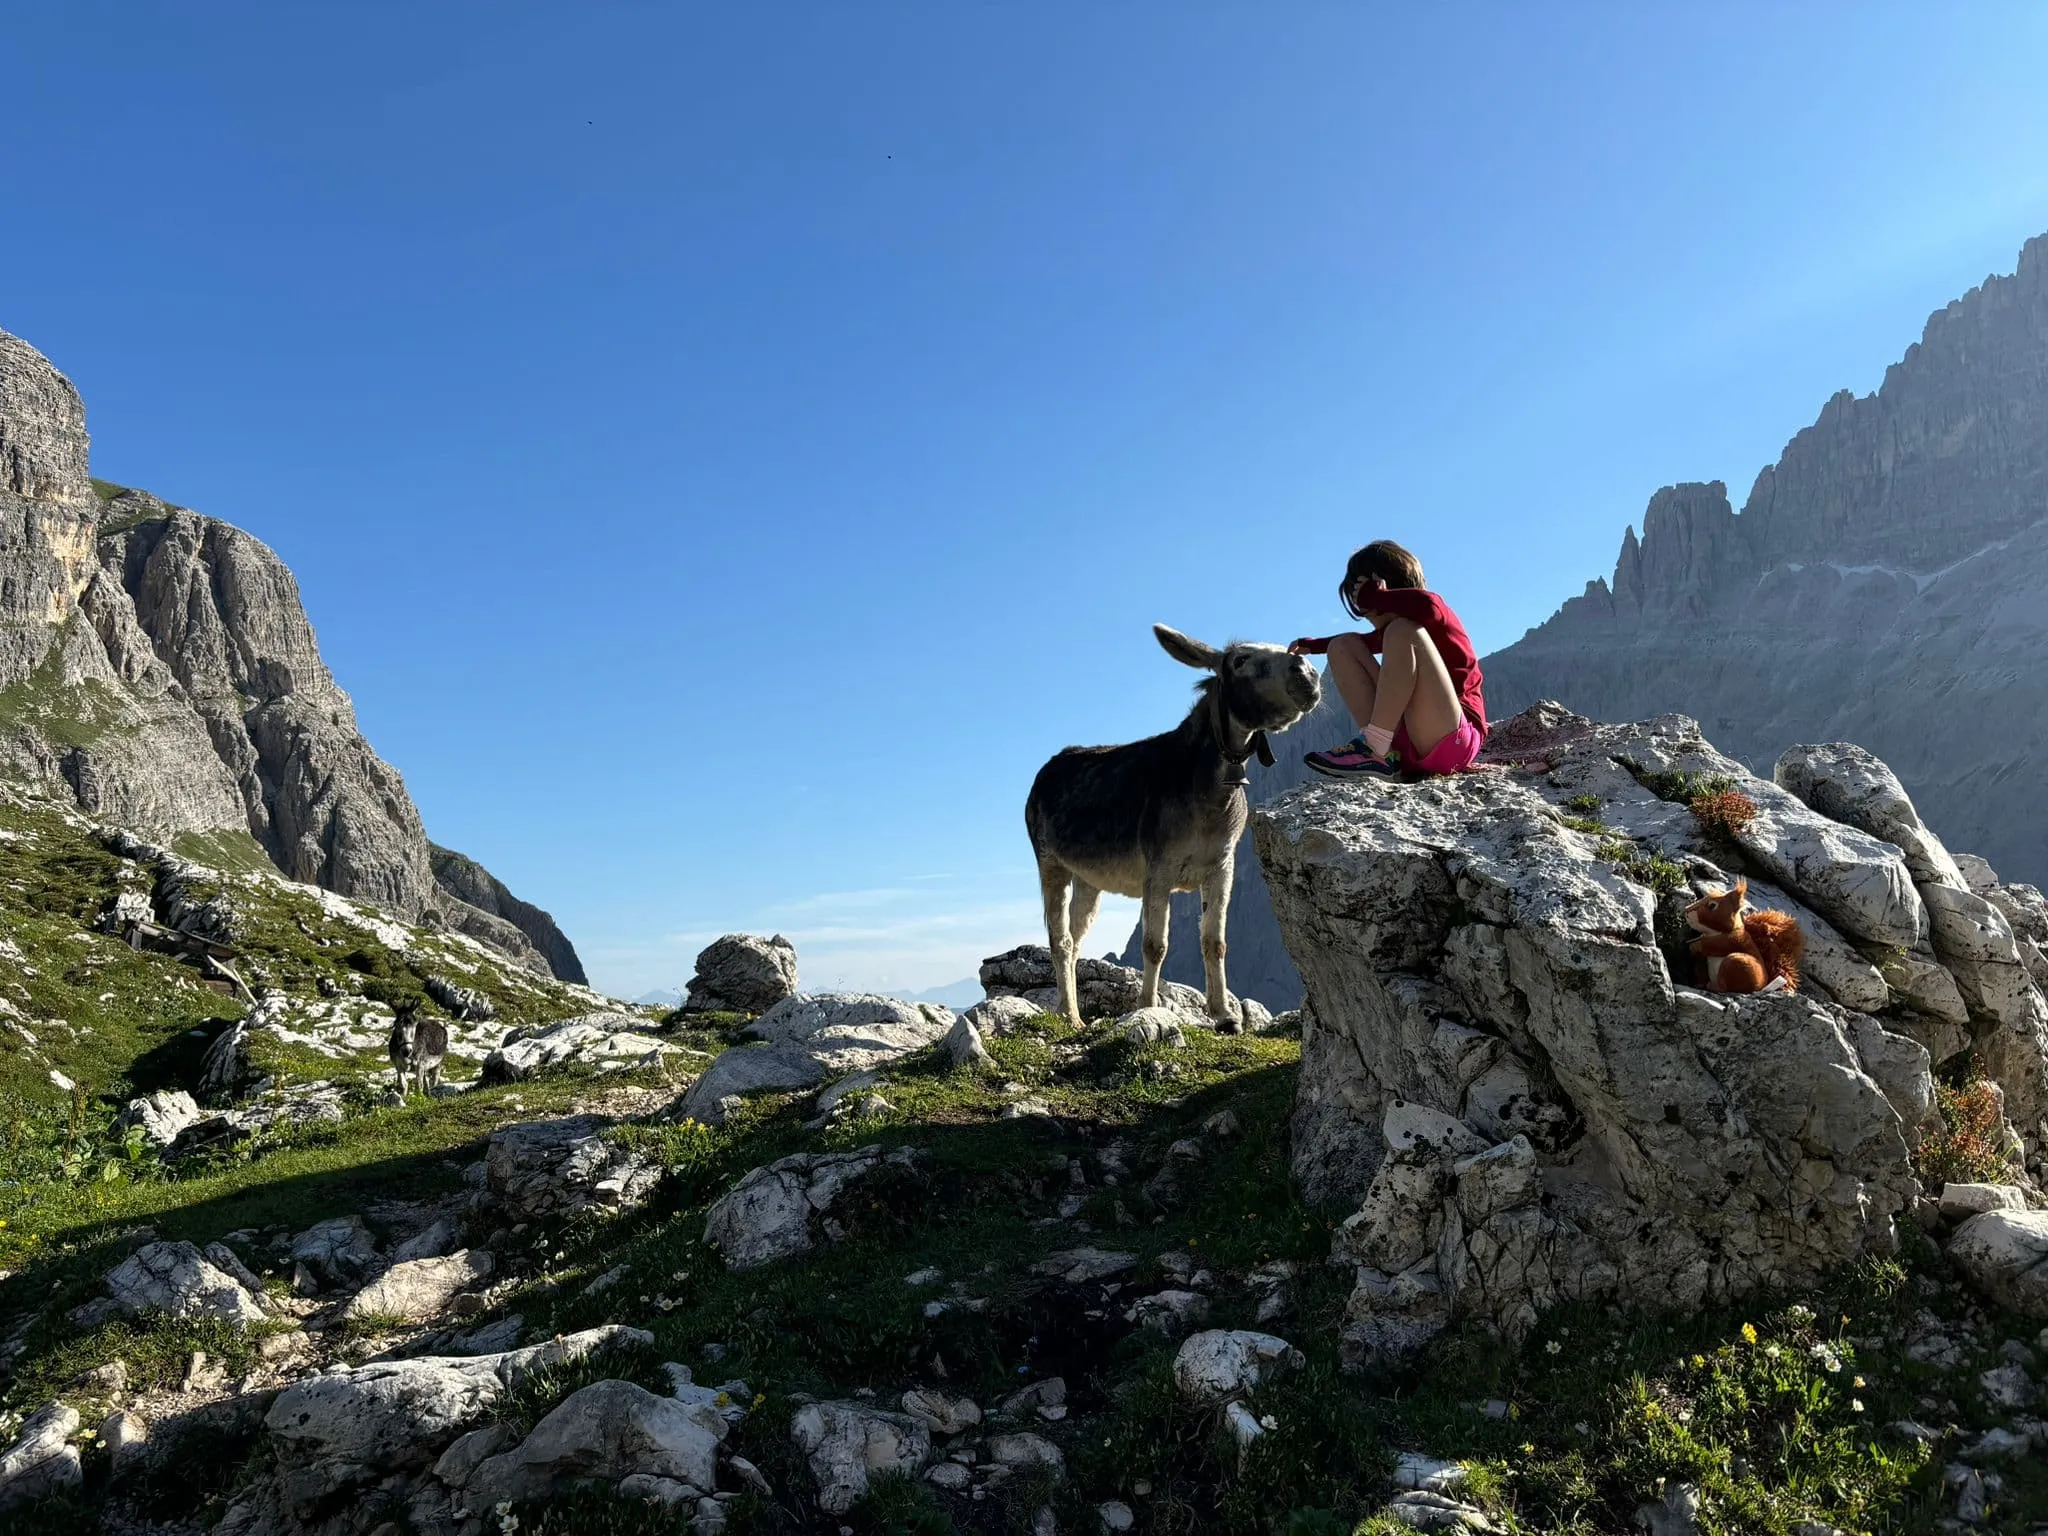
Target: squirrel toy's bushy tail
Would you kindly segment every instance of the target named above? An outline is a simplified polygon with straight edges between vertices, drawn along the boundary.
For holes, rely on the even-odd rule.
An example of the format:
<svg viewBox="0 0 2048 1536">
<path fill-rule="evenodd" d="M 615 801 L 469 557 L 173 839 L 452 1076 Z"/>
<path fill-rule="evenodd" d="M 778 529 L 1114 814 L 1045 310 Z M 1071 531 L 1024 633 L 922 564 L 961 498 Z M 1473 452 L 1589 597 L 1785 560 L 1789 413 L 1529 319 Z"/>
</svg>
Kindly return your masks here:
<svg viewBox="0 0 2048 1536">
<path fill-rule="evenodd" d="M 1796 918 L 1787 914 L 1771 911 L 1752 911 L 1744 916 L 1744 928 L 1762 954 L 1767 981 L 1782 978 L 1788 990 L 1797 990 L 1800 982 L 1800 967 L 1804 951 L 1804 936 Z"/>
</svg>

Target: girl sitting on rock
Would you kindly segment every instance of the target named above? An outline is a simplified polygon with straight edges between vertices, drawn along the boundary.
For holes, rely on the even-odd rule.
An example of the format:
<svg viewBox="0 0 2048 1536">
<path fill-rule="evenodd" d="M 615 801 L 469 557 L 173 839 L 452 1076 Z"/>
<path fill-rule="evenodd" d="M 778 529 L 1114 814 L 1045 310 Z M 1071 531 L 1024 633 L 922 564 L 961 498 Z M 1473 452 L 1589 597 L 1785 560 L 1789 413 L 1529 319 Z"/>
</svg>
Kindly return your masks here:
<svg viewBox="0 0 2048 1536">
<path fill-rule="evenodd" d="M 1454 611 L 1426 587 L 1418 558 L 1397 543 L 1381 539 L 1352 554 L 1338 592 L 1349 614 L 1372 623 L 1373 630 L 1294 640 L 1289 649 L 1296 654 L 1327 654 L 1330 675 L 1360 731 L 1343 745 L 1305 754 L 1307 766 L 1330 777 L 1371 778 L 1457 773 L 1472 767 L 1488 735 L 1479 663 L 1467 632 Z"/>
</svg>

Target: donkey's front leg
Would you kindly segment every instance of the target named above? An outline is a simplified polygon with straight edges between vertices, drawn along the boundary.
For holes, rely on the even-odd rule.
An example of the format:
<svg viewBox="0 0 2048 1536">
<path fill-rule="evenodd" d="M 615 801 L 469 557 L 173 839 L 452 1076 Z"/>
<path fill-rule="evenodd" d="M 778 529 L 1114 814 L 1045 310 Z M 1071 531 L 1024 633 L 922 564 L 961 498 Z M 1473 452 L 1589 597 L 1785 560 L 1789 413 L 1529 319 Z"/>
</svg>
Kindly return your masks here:
<svg viewBox="0 0 2048 1536">
<path fill-rule="evenodd" d="M 1155 879 L 1148 869 L 1142 897 L 1142 941 L 1143 967 L 1139 1007 L 1152 1007 L 1158 1003 L 1160 974 L 1168 949 L 1171 911 L 1171 887 L 1164 879 Z"/>
<path fill-rule="evenodd" d="M 1202 882 L 1201 939 L 1205 972 L 1207 1011 L 1222 1032 L 1233 1033 L 1241 1027 L 1241 1017 L 1233 1008 L 1226 982 L 1226 919 L 1234 873 L 1234 858 L 1227 854 L 1221 865 Z"/>
<path fill-rule="evenodd" d="M 1069 876 L 1066 870 L 1049 859 L 1041 859 L 1039 869 L 1048 943 L 1058 996 L 1057 1008 L 1068 1023 L 1078 1028 L 1082 1022 L 1078 1005 L 1075 971 L 1075 940 L 1069 928 L 1068 909 Z"/>
</svg>

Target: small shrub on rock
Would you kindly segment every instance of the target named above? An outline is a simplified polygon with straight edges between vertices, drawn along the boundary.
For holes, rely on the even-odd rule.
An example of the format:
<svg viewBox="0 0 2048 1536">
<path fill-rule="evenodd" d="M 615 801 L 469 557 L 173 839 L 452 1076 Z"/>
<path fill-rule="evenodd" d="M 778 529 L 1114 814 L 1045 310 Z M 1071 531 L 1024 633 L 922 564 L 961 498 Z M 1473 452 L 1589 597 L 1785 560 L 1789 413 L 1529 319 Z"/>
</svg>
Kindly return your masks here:
<svg viewBox="0 0 2048 1536">
<path fill-rule="evenodd" d="M 1942 1129 L 1925 1137 L 1918 1157 L 1923 1178 L 1930 1183 L 2000 1183 L 2010 1179 L 2003 1115 L 2003 1098 L 1996 1086 L 1980 1079 L 1959 1088 L 1938 1084 L 1935 1092 Z"/>
<path fill-rule="evenodd" d="M 1750 797 L 1732 790 L 1698 795 L 1691 800 L 1690 808 L 1701 829 L 1708 834 L 1734 840 L 1758 815 L 1758 807 Z"/>
</svg>

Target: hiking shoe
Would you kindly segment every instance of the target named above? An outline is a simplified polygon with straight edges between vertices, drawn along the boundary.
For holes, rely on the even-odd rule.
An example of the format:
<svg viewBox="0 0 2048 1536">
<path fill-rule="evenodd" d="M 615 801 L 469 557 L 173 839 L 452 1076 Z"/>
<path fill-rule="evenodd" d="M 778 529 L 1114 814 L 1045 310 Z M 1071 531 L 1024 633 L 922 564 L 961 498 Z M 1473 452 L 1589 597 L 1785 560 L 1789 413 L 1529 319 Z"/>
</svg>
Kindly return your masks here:
<svg viewBox="0 0 2048 1536">
<path fill-rule="evenodd" d="M 1311 769 L 1325 776 L 1339 778 L 1397 778 L 1402 772 L 1397 755 L 1391 752 L 1383 758 L 1373 754 L 1361 733 L 1340 746 L 1324 751 L 1313 751 L 1305 755 L 1303 760 Z"/>
</svg>

